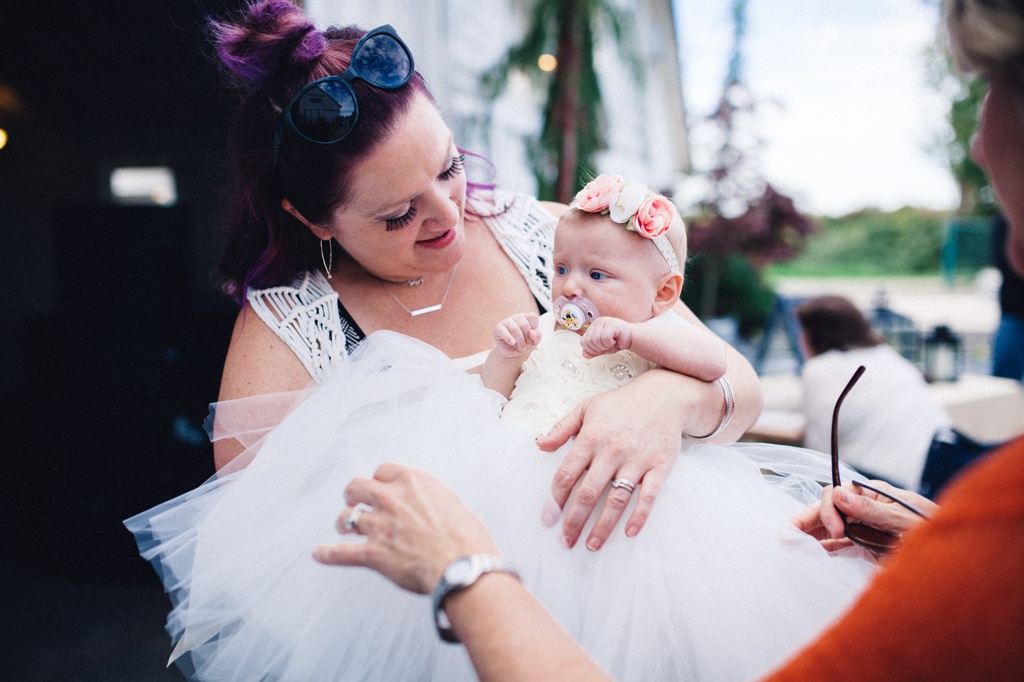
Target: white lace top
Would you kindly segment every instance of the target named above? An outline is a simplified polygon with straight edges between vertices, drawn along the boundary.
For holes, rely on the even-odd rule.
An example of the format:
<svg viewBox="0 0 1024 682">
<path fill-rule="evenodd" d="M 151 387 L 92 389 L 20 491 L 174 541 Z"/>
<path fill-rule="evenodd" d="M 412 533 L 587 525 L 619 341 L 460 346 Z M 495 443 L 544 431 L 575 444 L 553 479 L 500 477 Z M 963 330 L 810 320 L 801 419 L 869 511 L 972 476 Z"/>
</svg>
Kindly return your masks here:
<svg viewBox="0 0 1024 682">
<path fill-rule="evenodd" d="M 295 353 L 317 384 L 322 383 L 335 363 L 348 354 L 363 338 L 361 332 L 341 316 L 337 294 L 320 271 L 301 273 L 290 285 L 248 291 L 247 298 L 256 313 Z M 468 205 L 472 212 L 480 216 L 519 271 L 537 300 L 546 311 L 551 307 L 550 283 L 552 274 L 550 259 L 556 219 L 532 196 L 496 190 L 488 200 L 468 199 Z"/>
</svg>

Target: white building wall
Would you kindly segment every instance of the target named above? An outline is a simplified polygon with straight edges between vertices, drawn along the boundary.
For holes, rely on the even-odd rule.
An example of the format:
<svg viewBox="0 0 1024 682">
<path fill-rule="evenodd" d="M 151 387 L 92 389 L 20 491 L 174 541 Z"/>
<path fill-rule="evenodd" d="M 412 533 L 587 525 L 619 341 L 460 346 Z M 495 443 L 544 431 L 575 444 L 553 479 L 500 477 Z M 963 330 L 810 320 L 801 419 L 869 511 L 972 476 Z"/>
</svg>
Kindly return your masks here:
<svg viewBox="0 0 1024 682">
<path fill-rule="evenodd" d="M 492 104 L 483 96 L 479 83 L 480 75 L 500 60 L 506 51 L 525 32 L 529 3 L 524 0 L 306 0 L 304 5 L 318 25 L 357 24 L 367 29 L 386 23 L 392 24 L 413 51 L 417 69 L 426 79 L 456 137 L 458 146 L 480 153 L 495 162 L 498 182 L 505 188 L 534 193 L 537 185 L 526 155 L 526 141 L 540 130 L 544 93 L 531 88 L 527 78 L 514 74 L 502 96 Z M 595 57 L 600 77 L 608 124 L 609 149 L 597 157 L 598 172 L 618 173 L 641 179 L 658 188 L 672 187 L 689 168 L 677 46 L 669 0 L 618 0 L 633 16 L 643 40 L 634 41 L 642 59 L 645 85 L 639 83 L 619 57 L 611 34 L 600 39 Z"/>
<path fill-rule="evenodd" d="M 665 190 L 675 186 L 681 175 L 690 172 L 690 164 L 677 43 L 669 0 L 641 0 L 633 13 L 638 39 L 631 46 L 642 65 L 642 82 L 637 82 L 632 68 L 623 62 L 611 36 L 607 37 L 600 46 L 596 58 L 608 124 L 608 150 L 600 154 L 597 161 L 599 171 L 616 173 L 629 177 L 641 178 L 654 187 Z M 628 11 L 635 4 L 629 0 L 621 0 L 617 3 Z"/>
</svg>

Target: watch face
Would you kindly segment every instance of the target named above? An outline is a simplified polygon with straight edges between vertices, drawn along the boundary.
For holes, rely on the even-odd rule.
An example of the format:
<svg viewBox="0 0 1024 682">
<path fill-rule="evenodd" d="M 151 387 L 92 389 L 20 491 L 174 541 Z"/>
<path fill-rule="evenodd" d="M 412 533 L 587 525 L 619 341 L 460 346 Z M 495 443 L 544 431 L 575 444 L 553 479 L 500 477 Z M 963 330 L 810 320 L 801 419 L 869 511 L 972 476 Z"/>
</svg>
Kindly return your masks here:
<svg viewBox="0 0 1024 682">
<path fill-rule="evenodd" d="M 472 567 L 470 558 L 466 557 L 454 561 L 448 568 L 445 573 L 445 578 L 450 584 L 457 585 L 462 584 L 470 578 Z"/>
</svg>

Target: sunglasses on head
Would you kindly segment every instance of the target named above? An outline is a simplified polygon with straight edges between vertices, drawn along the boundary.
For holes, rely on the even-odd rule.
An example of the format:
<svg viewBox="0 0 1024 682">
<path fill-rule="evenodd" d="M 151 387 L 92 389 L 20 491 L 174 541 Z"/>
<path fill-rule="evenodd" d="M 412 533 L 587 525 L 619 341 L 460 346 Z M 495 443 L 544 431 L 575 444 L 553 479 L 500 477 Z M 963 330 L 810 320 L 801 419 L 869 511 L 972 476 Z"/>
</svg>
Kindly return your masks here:
<svg viewBox="0 0 1024 682">
<path fill-rule="evenodd" d="M 274 158 L 275 164 L 279 150 L 281 126 L 285 127 L 309 142 L 326 145 L 338 143 L 351 132 L 357 122 L 359 113 L 357 97 L 350 83 L 358 79 L 383 90 L 394 90 L 407 84 L 415 73 L 412 53 L 390 25 L 384 25 L 367 32 L 357 43 L 353 49 L 349 66 L 342 74 L 319 79 L 305 85 L 292 99 L 282 112 L 275 133 Z"/>
<path fill-rule="evenodd" d="M 900 537 L 890 532 L 872 527 L 859 522 L 849 522 L 844 514 L 836 509 L 844 523 L 844 535 L 855 543 L 878 553 L 885 553 L 895 548 L 900 543 Z M 833 413 L 831 429 L 831 462 L 833 487 L 838 489 L 841 485 L 839 469 L 838 436 L 838 420 L 841 403 L 866 369 L 860 365 L 838 398 Z M 928 519 L 927 515 L 912 505 L 863 481 L 854 481 L 855 485 L 865 488 L 885 497 L 923 518 Z"/>
</svg>

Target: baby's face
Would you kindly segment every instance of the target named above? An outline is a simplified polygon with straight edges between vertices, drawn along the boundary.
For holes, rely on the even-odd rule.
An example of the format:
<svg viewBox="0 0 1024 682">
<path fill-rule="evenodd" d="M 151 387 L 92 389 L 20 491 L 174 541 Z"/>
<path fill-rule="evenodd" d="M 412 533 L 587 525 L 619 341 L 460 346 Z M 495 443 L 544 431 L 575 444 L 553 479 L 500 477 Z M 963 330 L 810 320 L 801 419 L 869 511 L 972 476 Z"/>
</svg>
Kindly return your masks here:
<svg viewBox="0 0 1024 682">
<path fill-rule="evenodd" d="M 669 272 L 667 263 L 655 246 L 637 235 L 628 232 L 623 225 L 612 223 L 607 216 L 570 210 L 559 220 L 554 239 L 554 279 L 552 283 L 552 298 L 582 296 L 593 302 L 602 316 L 616 317 L 629 322 L 641 322 L 652 318 L 656 312 L 655 301 L 661 278 Z"/>
</svg>

